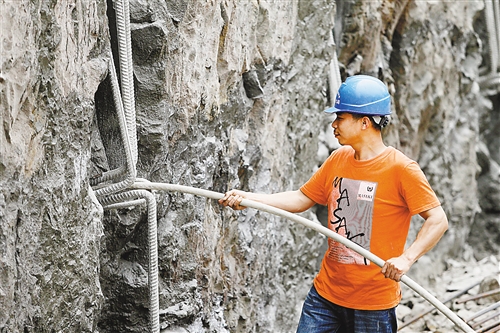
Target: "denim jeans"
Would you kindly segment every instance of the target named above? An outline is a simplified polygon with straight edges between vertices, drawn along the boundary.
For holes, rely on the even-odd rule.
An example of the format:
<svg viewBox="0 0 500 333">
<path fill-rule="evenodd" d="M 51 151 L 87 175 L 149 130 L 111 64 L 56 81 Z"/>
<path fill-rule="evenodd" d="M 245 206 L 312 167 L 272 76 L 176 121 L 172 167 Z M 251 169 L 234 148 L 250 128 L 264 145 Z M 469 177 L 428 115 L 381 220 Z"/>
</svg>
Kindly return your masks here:
<svg viewBox="0 0 500 333">
<path fill-rule="evenodd" d="M 319 295 L 314 286 L 310 290 L 303 305 L 302 312 L 296 333 L 336 333 L 397 333 L 397 321 L 395 308 L 384 310 L 358 310 L 342 307 L 330 302 Z"/>
</svg>

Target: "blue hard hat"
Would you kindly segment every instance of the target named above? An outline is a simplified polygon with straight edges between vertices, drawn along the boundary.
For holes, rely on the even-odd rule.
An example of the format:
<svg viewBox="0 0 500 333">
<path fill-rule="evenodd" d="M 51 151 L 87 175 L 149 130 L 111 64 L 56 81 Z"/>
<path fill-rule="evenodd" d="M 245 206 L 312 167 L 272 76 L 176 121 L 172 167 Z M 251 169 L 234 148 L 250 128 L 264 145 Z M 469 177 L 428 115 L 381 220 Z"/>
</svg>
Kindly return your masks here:
<svg viewBox="0 0 500 333">
<path fill-rule="evenodd" d="M 345 112 L 370 115 L 386 116 L 391 114 L 391 100 L 390 95 L 386 86 L 382 81 L 374 77 L 366 75 L 356 75 L 347 78 L 345 82 L 339 88 L 336 96 L 334 106 L 324 111 L 328 113 Z"/>
</svg>

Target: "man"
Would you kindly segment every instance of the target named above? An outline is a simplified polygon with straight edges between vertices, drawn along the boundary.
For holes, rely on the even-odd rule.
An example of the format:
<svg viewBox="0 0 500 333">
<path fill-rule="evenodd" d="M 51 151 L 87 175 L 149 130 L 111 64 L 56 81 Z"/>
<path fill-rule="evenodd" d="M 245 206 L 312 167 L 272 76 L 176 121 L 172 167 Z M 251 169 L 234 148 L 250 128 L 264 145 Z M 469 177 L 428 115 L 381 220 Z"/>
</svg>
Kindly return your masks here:
<svg viewBox="0 0 500 333">
<path fill-rule="evenodd" d="M 358 75 L 349 78 L 341 85 L 336 96 L 335 105 L 325 112 L 337 114 L 332 124 L 334 135 L 342 146 L 331 154 L 321 167 L 300 190 L 269 194 L 261 194 L 230 190 L 219 202 L 234 209 L 245 209 L 240 204 L 243 198 L 260 202 L 292 212 L 302 212 L 315 204 L 328 205 L 329 228 L 360 245 L 386 261 L 382 269 L 348 248 L 332 239 L 328 239 L 329 247 L 324 256 L 320 270 L 304 303 L 297 332 L 397 332 L 395 308 L 401 299 L 399 280 L 410 268 L 414 262 L 428 251 L 437 243 L 447 229 L 448 221 L 439 201 L 418 165 L 399 151 L 384 144 L 380 129 L 388 124 L 391 111 L 390 98 L 387 88 L 383 82 L 371 76 Z M 425 221 L 414 242 L 405 251 L 404 247 L 411 219 L 414 214 L 419 214 Z"/>
</svg>

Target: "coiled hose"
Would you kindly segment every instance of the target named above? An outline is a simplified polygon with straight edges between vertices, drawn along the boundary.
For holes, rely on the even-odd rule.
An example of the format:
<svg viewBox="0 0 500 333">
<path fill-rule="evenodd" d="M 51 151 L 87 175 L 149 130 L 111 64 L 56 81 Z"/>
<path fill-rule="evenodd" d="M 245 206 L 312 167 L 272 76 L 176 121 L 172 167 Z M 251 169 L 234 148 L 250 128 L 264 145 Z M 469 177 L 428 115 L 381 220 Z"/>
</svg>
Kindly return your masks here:
<svg viewBox="0 0 500 333">
<path fill-rule="evenodd" d="M 127 179 L 119 185 L 115 185 L 109 189 L 99 191 L 98 195 L 104 195 L 116 192 L 127 187 L 134 182 L 130 180 L 132 173 L 135 180 L 136 174 L 136 166 L 138 157 L 137 138 L 133 72 L 132 48 L 130 28 L 130 17 L 129 4 L 128 0 L 116 0 L 114 3 L 118 41 L 119 65 L 120 70 L 121 92 L 116 74 L 116 70 L 113 59 L 113 55 L 110 56 L 109 70 L 114 101 L 120 123 L 121 137 L 124 144 L 127 160 L 125 165 L 105 173 L 99 178 L 92 180 L 92 185 L 97 184 L 118 178 L 125 173 L 127 173 Z"/>
<path fill-rule="evenodd" d="M 121 85 L 121 92 L 118 81 L 112 53 L 110 57 L 109 70 L 114 102 L 117 111 L 121 135 L 126 157 L 126 165 L 107 172 L 100 177 L 93 180 L 95 194 L 106 209 L 127 207 L 147 203 L 148 219 L 148 242 L 149 246 L 148 259 L 149 311 L 149 321 L 150 331 L 154 333 L 160 333 L 159 318 L 158 265 L 157 234 L 157 217 L 156 199 L 150 192 L 142 190 L 125 191 L 136 181 L 136 166 L 138 157 L 133 73 L 132 50 L 130 26 L 129 0 L 114 0 L 114 6 L 116 17 Z M 126 173 L 126 179 L 106 185 L 105 182 L 114 181 Z"/>
</svg>

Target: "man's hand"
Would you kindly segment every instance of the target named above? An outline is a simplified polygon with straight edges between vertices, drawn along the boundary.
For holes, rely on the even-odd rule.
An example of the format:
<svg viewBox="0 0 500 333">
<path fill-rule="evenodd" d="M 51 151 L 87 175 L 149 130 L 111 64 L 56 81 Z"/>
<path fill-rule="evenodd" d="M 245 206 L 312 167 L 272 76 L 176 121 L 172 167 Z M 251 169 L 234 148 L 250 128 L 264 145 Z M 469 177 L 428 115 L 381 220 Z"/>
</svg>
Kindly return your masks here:
<svg viewBox="0 0 500 333">
<path fill-rule="evenodd" d="M 389 278 L 399 282 L 402 276 L 411 268 L 412 262 L 403 256 L 392 258 L 387 260 L 382 268 L 381 273 L 387 278 Z"/>
<path fill-rule="evenodd" d="M 445 213 L 441 206 L 439 206 L 423 212 L 419 214 L 425 221 L 414 242 L 410 246 L 401 256 L 393 258 L 387 260 L 381 272 L 386 278 L 390 278 L 396 281 L 400 281 L 401 278 L 419 258 L 433 248 L 448 228 L 448 221 Z"/>
<path fill-rule="evenodd" d="M 246 207 L 240 205 L 243 199 L 244 198 L 245 198 L 247 193 L 243 191 L 237 190 L 231 190 L 227 192 L 226 192 L 223 198 L 219 199 L 219 203 L 224 206 L 229 207 L 230 207 L 235 210 L 242 210 L 246 208 Z"/>
</svg>

